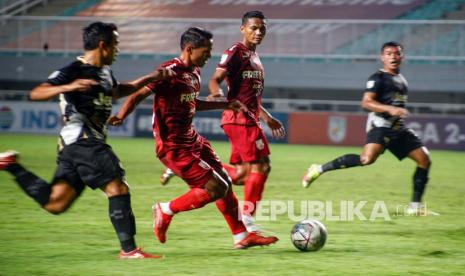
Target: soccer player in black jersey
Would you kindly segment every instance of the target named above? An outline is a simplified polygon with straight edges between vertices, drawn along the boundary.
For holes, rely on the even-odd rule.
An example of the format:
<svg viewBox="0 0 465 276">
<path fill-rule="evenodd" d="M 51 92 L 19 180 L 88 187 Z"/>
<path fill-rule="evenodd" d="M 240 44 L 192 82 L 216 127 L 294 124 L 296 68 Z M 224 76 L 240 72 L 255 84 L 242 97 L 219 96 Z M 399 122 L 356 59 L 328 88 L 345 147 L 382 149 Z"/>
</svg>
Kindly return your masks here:
<svg viewBox="0 0 465 276">
<path fill-rule="evenodd" d="M 404 120 L 409 114 L 406 108 L 408 85 L 406 80 L 399 72 L 403 57 L 403 46 L 397 42 L 386 42 L 381 49 L 381 60 L 384 68 L 375 72 L 368 79 L 362 101 L 362 107 L 370 111 L 366 124 L 367 136 L 366 141 L 361 154 L 347 154 L 339 157 L 332 161 L 322 165 L 314 164 L 310 166 L 302 181 L 302 186 L 307 187 L 323 173 L 338 169 L 369 165 L 375 162 L 379 156 L 387 149 L 400 160 L 407 157 L 415 161 L 417 166 L 413 178 L 413 192 L 412 201 L 406 211 L 411 214 L 418 214 L 424 210 L 421 205 L 421 201 L 428 178 L 428 174 L 431 163 L 427 149 L 413 131 L 405 127 Z"/>
<path fill-rule="evenodd" d="M 46 100 L 59 95 L 63 122 L 63 126 L 60 132 L 56 172 L 50 184 L 27 170 L 17 162 L 18 152 L 11 151 L 0 153 L 0 170 L 5 170 L 11 173 L 20 187 L 47 211 L 53 214 L 59 214 L 67 210 L 80 195 L 86 185 L 93 189 L 101 189 L 109 199 L 109 216 L 121 245 L 120 258 L 159 258 L 160 256 L 146 253 L 136 246 L 134 237 L 136 233 L 135 220 L 131 207 L 129 188 L 124 177 L 125 173 L 118 158 L 106 142 L 107 130 L 106 122 L 110 115 L 112 106 L 112 100 L 131 94 L 150 82 L 168 77 L 173 74 L 170 70 L 160 69 L 130 82 L 118 83 L 114 77 L 109 66 L 115 60 L 118 50 L 118 36 L 117 27 L 112 23 L 95 22 L 83 29 L 84 54 L 68 65 L 50 75 L 47 81 L 37 86 L 30 93 L 31 100 Z"/>
</svg>

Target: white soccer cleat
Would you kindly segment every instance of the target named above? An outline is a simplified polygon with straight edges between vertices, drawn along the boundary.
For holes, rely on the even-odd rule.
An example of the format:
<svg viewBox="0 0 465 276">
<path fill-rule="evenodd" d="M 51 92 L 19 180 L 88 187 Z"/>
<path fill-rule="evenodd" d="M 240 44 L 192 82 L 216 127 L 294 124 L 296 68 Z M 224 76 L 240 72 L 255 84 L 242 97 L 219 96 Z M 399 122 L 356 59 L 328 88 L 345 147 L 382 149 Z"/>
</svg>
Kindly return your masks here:
<svg viewBox="0 0 465 276">
<path fill-rule="evenodd" d="M 0 153 L 0 170 L 5 170 L 6 167 L 11 164 L 16 163 L 19 156 L 19 152 L 12 150 L 8 150 L 8 151 Z"/>
<path fill-rule="evenodd" d="M 427 209 L 426 204 L 425 205 L 420 202 L 411 202 L 405 211 L 405 214 L 408 216 L 439 216 L 440 214 L 438 213 Z"/>
<path fill-rule="evenodd" d="M 321 174 L 321 165 L 316 164 L 312 164 L 308 169 L 305 175 L 303 176 L 302 181 L 302 185 L 304 188 L 308 188 L 312 182 L 314 182 Z"/>
</svg>

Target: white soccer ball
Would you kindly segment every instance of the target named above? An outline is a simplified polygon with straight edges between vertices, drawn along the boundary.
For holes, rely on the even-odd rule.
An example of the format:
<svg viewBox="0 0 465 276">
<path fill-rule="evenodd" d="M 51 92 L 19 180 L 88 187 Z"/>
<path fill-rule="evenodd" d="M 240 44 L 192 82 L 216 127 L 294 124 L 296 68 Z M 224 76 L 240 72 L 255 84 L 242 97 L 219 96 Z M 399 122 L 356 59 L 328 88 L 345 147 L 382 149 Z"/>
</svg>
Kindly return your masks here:
<svg viewBox="0 0 465 276">
<path fill-rule="evenodd" d="M 292 242 L 296 248 L 302 251 L 317 251 L 321 249 L 324 245 L 326 241 L 327 237 L 327 231 L 324 225 L 320 222 L 316 220 L 303 220 L 294 225 L 291 231 L 291 238 Z"/>
</svg>

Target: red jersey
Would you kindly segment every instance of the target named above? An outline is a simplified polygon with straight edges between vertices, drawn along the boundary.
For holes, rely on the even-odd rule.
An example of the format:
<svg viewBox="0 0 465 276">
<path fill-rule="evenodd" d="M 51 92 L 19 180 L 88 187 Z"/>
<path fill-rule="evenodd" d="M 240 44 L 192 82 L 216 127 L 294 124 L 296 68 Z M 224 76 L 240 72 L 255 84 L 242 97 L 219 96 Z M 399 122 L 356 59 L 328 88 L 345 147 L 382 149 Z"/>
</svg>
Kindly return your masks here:
<svg viewBox="0 0 465 276">
<path fill-rule="evenodd" d="M 157 156 L 161 156 L 169 150 L 183 148 L 192 148 L 200 138 L 199 134 L 194 129 L 192 123 L 196 108 L 196 100 L 200 91 L 200 68 L 196 67 L 194 69 L 187 67 L 178 57 L 163 63 L 159 66 L 172 69 L 176 73 L 175 77 L 150 83 L 146 87 L 154 93 L 152 122 L 153 126 L 153 134 L 155 139 Z"/>
<path fill-rule="evenodd" d="M 261 98 L 264 87 L 264 69 L 258 55 L 255 51 L 250 50 L 243 44 L 239 42 L 224 52 L 216 69 L 227 70 L 226 80 L 228 85 L 228 90 L 227 97 L 228 101 L 237 100 L 246 105 L 250 109 L 248 113 L 240 112 L 236 113 L 231 110 L 224 110 L 222 118 L 222 125 L 227 124 L 254 125 L 258 123 L 260 116 Z"/>
</svg>

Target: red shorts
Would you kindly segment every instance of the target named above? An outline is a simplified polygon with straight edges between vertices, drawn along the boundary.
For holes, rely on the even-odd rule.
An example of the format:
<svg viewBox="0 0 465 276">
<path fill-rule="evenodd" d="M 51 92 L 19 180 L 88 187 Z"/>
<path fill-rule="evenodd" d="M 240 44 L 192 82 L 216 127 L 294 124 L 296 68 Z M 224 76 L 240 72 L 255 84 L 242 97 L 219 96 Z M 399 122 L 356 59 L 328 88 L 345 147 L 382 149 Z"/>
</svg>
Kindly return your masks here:
<svg viewBox="0 0 465 276">
<path fill-rule="evenodd" d="M 260 159 L 264 157 L 269 156 L 270 152 L 267 139 L 263 131 L 259 126 L 255 125 L 237 125 L 230 124 L 222 126 L 226 135 L 227 135 L 231 144 L 230 164 L 238 164 L 244 162 L 252 162 Z"/>
<path fill-rule="evenodd" d="M 172 170 L 177 176 L 181 178 L 192 188 L 199 188 L 204 186 L 212 176 L 214 170 L 219 171 L 223 170 L 221 162 L 208 141 L 202 137 L 197 143 L 190 148 L 182 148 L 171 150 L 161 157 L 160 160 L 164 165 Z"/>
</svg>

